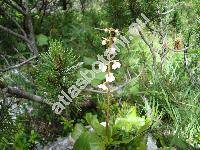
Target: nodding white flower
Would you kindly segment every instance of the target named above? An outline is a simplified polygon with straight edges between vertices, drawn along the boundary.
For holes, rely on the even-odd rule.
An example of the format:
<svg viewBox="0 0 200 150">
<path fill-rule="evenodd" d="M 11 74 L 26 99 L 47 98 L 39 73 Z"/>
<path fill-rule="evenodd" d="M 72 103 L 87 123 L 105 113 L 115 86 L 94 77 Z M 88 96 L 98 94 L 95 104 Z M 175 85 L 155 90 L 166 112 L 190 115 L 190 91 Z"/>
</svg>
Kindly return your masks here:
<svg viewBox="0 0 200 150">
<path fill-rule="evenodd" d="M 116 48 L 112 47 L 110 49 L 109 47 L 106 51 L 110 54 L 115 54 L 116 52 Z"/>
<path fill-rule="evenodd" d="M 113 41 L 116 42 L 117 40 L 117 38 L 115 37 L 113 37 Z"/>
<path fill-rule="evenodd" d="M 107 68 L 107 65 L 103 64 L 105 63 L 100 63 L 99 66 L 99 70 L 103 71 L 101 72 L 106 72 Z"/>
<path fill-rule="evenodd" d="M 118 36 L 119 33 L 119 30 L 117 29 L 116 28 L 115 32 Z"/>
<path fill-rule="evenodd" d="M 114 69 L 114 70 L 121 67 L 121 63 L 120 65 L 119 61 L 114 61 L 113 66 L 112 64 L 112 69 Z"/>
<path fill-rule="evenodd" d="M 105 75 L 106 79 L 106 82 L 111 82 L 115 80 L 115 76 L 114 78 L 113 73 L 110 73 Z"/>
<path fill-rule="evenodd" d="M 104 31 L 107 32 L 110 30 L 107 28 L 105 28 Z"/>
<path fill-rule="evenodd" d="M 104 90 L 107 90 L 108 89 L 106 85 L 105 84 L 101 84 L 97 86 L 99 87 L 97 88 L 100 88 Z"/>
<path fill-rule="evenodd" d="M 102 40 L 102 45 L 106 45 L 107 43 L 106 39 Z"/>
</svg>

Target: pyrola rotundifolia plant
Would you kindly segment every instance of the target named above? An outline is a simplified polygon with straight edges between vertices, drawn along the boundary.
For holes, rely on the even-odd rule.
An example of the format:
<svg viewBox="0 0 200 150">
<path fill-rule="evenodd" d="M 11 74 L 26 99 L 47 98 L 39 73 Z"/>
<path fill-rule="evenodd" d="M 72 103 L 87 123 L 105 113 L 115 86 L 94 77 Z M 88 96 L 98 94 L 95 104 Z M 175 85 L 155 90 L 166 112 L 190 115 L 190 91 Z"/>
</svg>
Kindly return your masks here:
<svg viewBox="0 0 200 150">
<path fill-rule="evenodd" d="M 121 67 L 119 60 L 115 60 L 114 58 L 117 54 L 117 50 L 114 43 L 117 39 L 116 37 L 119 33 L 119 31 L 112 28 L 107 28 L 102 31 L 105 31 L 107 34 L 108 32 L 108 37 L 104 38 L 103 37 L 102 43 L 103 47 L 104 45 L 106 49 L 103 55 L 107 57 L 107 59 L 106 63 L 101 63 L 99 66 L 99 70 L 100 68 L 101 72 L 105 72 L 106 73 L 105 77 L 105 81 L 101 84 L 97 87 L 103 90 L 106 91 L 107 99 L 106 97 L 105 103 L 106 123 L 106 136 L 109 137 L 109 128 L 110 112 L 109 114 L 111 95 L 111 84 L 115 79 L 115 77 L 113 73 L 113 70 L 117 70 L 116 69 Z"/>
</svg>

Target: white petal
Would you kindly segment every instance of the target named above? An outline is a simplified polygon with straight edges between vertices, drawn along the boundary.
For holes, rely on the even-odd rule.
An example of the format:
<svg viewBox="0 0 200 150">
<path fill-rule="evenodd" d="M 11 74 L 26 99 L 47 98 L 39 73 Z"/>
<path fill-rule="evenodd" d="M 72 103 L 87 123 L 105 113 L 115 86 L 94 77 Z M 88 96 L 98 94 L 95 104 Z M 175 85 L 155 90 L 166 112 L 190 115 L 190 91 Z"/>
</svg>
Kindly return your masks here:
<svg viewBox="0 0 200 150">
<path fill-rule="evenodd" d="M 106 32 L 110 31 L 106 28 L 103 30 Z"/>
<path fill-rule="evenodd" d="M 106 43 L 106 40 L 102 40 L 102 45 L 106 45 L 107 41 Z"/>
<path fill-rule="evenodd" d="M 111 82 L 115 80 L 115 76 L 114 78 L 113 73 L 108 73 L 110 74 L 106 74 L 105 78 L 106 76 L 106 82 Z"/>
<path fill-rule="evenodd" d="M 102 84 L 101 84 L 97 86 L 99 87 L 97 88 L 102 88 Z"/>
<path fill-rule="evenodd" d="M 119 30 L 117 28 L 115 31 L 116 35 L 119 35 Z"/>
<path fill-rule="evenodd" d="M 104 90 L 105 90 L 109 89 L 105 86 L 107 85 L 101 84 L 99 85 L 98 86 L 98 87 Z"/>
<path fill-rule="evenodd" d="M 114 70 L 121 67 L 121 65 L 118 61 L 114 61 L 113 66 L 112 64 L 112 69 L 114 69 Z"/>
<path fill-rule="evenodd" d="M 117 40 L 116 36 L 115 38 L 114 36 L 113 41 L 116 42 Z"/>
</svg>

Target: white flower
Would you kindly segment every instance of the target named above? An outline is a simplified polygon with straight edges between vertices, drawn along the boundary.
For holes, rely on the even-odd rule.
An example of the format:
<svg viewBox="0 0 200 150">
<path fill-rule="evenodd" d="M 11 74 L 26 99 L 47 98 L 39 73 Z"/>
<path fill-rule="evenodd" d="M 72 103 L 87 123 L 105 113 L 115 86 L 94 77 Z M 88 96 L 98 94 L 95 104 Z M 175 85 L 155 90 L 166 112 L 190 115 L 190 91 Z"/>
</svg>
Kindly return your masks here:
<svg viewBox="0 0 200 150">
<path fill-rule="evenodd" d="M 100 88 L 104 90 L 107 90 L 108 89 L 106 85 L 105 84 L 101 84 L 97 86 L 99 87 L 97 88 Z"/>
<path fill-rule="evenodd" d="M 117 28 L 115 31 L 116 35 L 119 35 L 119 30 Z"/>
<path fill-rule="evenodd" d="M 101 72 L 106 72 L 107 68 L 107 67 L 104 63 L 100 63 L 99 66 L 99 70 L 103 71 Z"/>
<path fill-rule="evenodd" d="M 112 47 L 110 49 L 109 47 L 106 51 L 110 54 L 115 54 L 116 52 L 116 48 Z"/>
<path fill-rule="evenodd" d="M 102 45 L 106 45 L 107 43 L 106 39 L 102 40 Z"/>
<path fill-rule="evenodd" d="M 115 76 L 114 78 L 113 73 L 108 73 L 110 74 L 106 74 L 105 78 L 106 76 L 106 82 L 111 82 L 115 80 Z"/>
<path fill-rule="evenodd" d="M 107 32 L 110 30 L 106 28 L 105 27 L 104 31 Z"/>
<path fill-rule="evenodd" d="M 113 37 L 113 41 L 116 42 L 117 40 L 117 38 L 115 37 Z"/>
<path fill-rule="evenodd" d="M 114 61 L 113 66 L 112 64 L 112 69 L 114 69 L 114 70 L 121 67 L 121 65 L 118 61 Z"/>
</svg>

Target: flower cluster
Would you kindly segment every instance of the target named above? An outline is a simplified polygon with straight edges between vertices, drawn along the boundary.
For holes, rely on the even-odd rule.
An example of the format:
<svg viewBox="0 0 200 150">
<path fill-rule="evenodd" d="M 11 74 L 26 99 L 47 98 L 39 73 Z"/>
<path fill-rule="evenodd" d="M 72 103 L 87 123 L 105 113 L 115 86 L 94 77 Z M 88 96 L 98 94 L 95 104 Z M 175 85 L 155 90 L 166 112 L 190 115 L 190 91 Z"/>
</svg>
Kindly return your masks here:
<svg viewBox="0 0 200 150">
<path fill-rule="evenodd" d="M 109 37 L 105 38 L 102 38 L 102 45 L 106 47 L 106 49 L 104 53 L 104 56 L 107 56 L 108 60 L 107 63 L 100 63 L 99 66 L 99 70 L 102 72 L 106 72 L 105 78 L 106 80 L 105 82 L 97 86 L 101 89 L 104 90 L 108 90 L 108 84 L 109 82 L 113 82 L 115 79 L 115 78 L 112 72 L 112 68 L 114 70 L 121 67 L 119 60 L 113 60 L 113 59 L 117 54 L 117 49 L 116 49 L 114 44 L 117 39 L 116 37 L 119 33 L 119 31 L 117 28 L 116 30 L 112 28 L 107 28 L 103 30 L 107 33 L 109 33 Z"/>
</svg>

